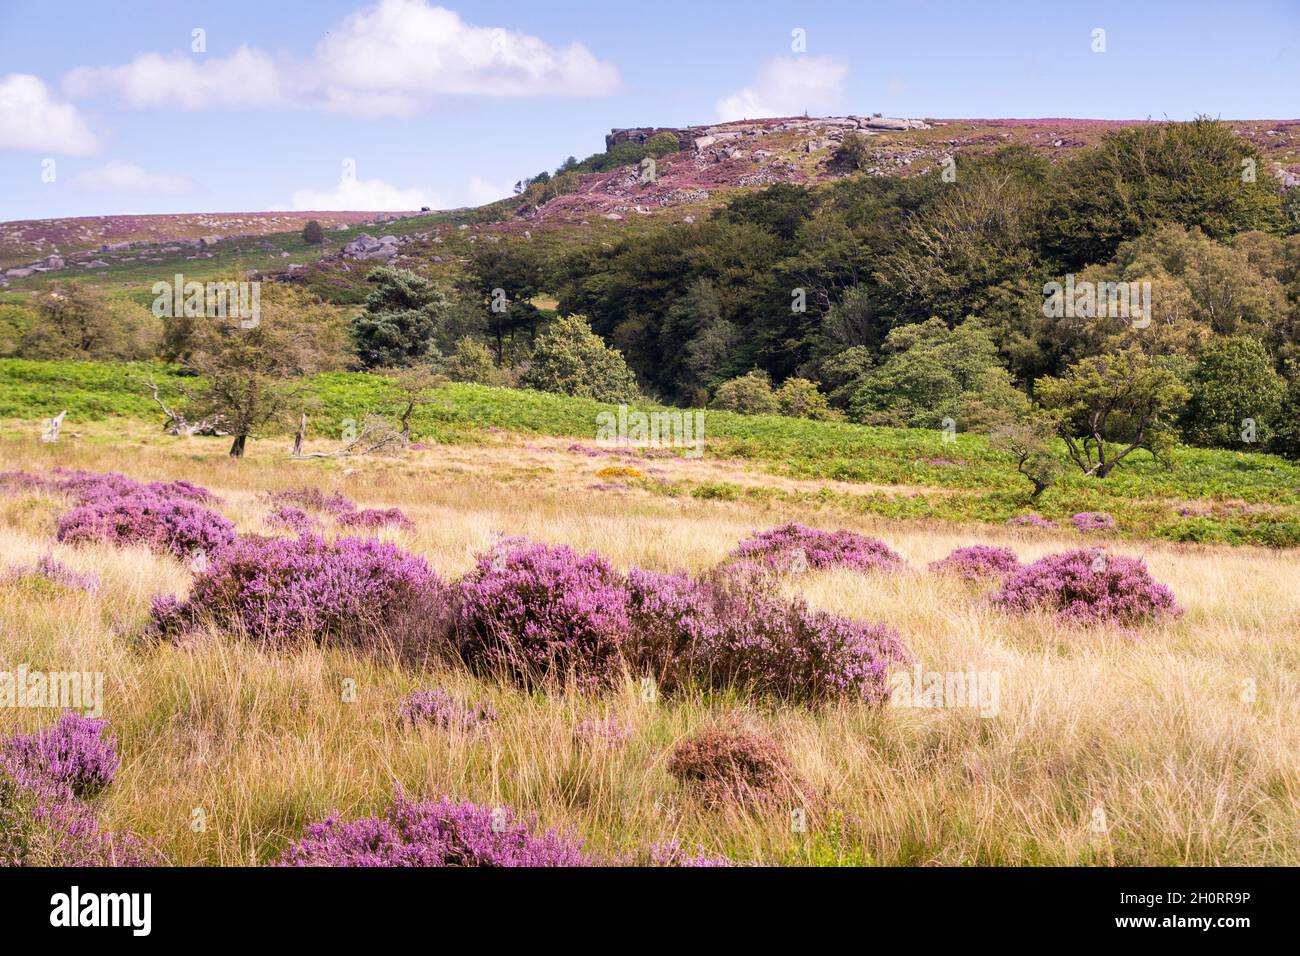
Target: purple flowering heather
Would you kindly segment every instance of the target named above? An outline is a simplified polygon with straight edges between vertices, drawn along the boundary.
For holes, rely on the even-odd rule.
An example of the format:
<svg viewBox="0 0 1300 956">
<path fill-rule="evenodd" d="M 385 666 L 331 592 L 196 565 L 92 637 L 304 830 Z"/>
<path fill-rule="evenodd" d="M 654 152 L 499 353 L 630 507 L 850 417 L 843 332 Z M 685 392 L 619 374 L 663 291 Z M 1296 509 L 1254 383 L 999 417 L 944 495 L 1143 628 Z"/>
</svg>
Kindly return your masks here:
<svg viewBox="0 0 1300 956">
<path fill-rule="evenodd" d="M 33 580 L 46 581 L 64 588 L 96 593 L 100 590 L 101 584 L 99 577 L 92 573 L 84 574 L 73 570 L 50 555 L 45 555 L 32 565 L 22 565 L 13 567 L 0 576 L 0 584 Z"/>
<path fill-rule="evenodd" d="M 59 519 L 57 537 L 60 542 L 105 542 L 118 545 L 142 544 L 153 550 L 184 556 L 196 551 L 212 554 L 220 552 L 235 539 L 234 527 L 228 520 L 203 506 L 186 499 L 162 496 L 151 490 L 141 488 L 119 496 L 107 495 L 92 498 L 68 511 Z"/>
<path fill-rule="evenodd" d="M 318 523 L 305 511 L 300 508 L 289 505 L 282 505 L 275 508 L 268 514 L 266 521 L 269 526 L 291 532 L 296 536 L 314 531 Z"/>
<path fill-rule="evenodd" d="M 549 830 L 537 835 L 535 825 L 521 820 L 508 807 L 493 808 L 446 798 L 423 803 L 409 803 L 399 791 L 387 815 L 343 823 L 335 816 L 307 827 L 304 836 L 288 848 L 279 861 L 284 866 L 411 867 L 565 867 L 591 865 L 593 860 L 581 850 L 581 844 Z"/>
<path fill-rule="evenodd" d="M 740 543 L 730 556 L 732 560 L 749 561 L 780 570 L 795 570 L 843 567 L 858 571 L 888 570 L 902 567 L 902 558 L 880 540 L 842 529 L 830 532 L 796 523 L 784 525 L 754 534 Z"/>
<path fill-rule="evenodd" d="M 682 847 L 678 840 L 674 839 L 651 844 L 631 859 L 630 864 L 657 867 L 728 867 L 736 865 L 734 861 L 724 855 L 708 853 L 698 846 L 693 854 Z"/>
<path fill-rule="evenodd" d="M 267 500 L 273 505 L 290 506 L 321 514 L 326 514 L 337 517 L 356 510 L 356 505 L 339 492 L 333 492 L 328 495 L 319 489 L 312 486 L 266 493 Z"/>
<path fill-rule="evenodd" d="M 115 737 L 103 735 L 107 721 L 87 718 L 70 711 L 64 713 L 54 726 L 30 735 L 14 735 L 3 746 L 21 765 L 81 798 L 91 798 L 109 786 L 119 766 Z"/>
<path fill-rule="evenodd" d="M 1170 589 L 1152 579 L 1143 560 L 1109 555 L 1099 551 L 1076 550 L 1044 557 L 1012 573 L 992 597 L 994 604 L 1014 612 L 1050 611 L 1066 622 L 1083 624 L 1100 623 L 1132 624 L 1166 615 L 1176 616 L 1182 613 Z"/>
<path fill-rule="evenodd" d="M 457 618 L 461 655 L 470 665 L 485 671 L 498 672 L 525 685 L 552 678 L 571 679 L 582 686 L 606 683 L 622 672 L 621 650 L 628 633 L 627 596 L 622 577 L 598 554 L 579 555 L 566 546 L 529 545 L 498 549 L 478 557 L 475 568 L 460 581 Z"/>
<path fill-rule="evenodd" d="M 629 575 L 630 615 L 637 640 L 631 651 L 638 670 L 655 673 L 663 689 L 669 692 L 689 682 L 716 688 L 741 686 L 756 694 L 811 704 L 842 696 L 878 703 L 888 696 L 886 677 L 889 665 L 910 659 L 896 632 L 884 625 L 855 621 L 807 608 L 803 601 L 781 598 L 760 574 L 741 570 L 719 573 L 704 582 L 694 582 L 682 573 L 667 575 L 635 570 Z"/>
<path fill-rule="evenodd" d="M 431 725 L 446 730 L 472 732 L 482 729 L 497 719 L 497 712 L 490 703 L 481 703 L 469 706 L 440 688 L 429 690 L 417 690 L 406 697 L 399 708 L 399 719 L 413 725 Z"/>
<path fill-rule="evenodd" d="M 364 509 L 342 513 L 337 516 L 337 522 L 340 528 L 374 530 L 387 526 L 396 526 L 406 530 L 414 529 L 415 525 L 398 507 L 383 509 Z"/>
<path fill-rule="evenodd" d="M 423 559 L 376 540 L 341 539 L 332 543 L 307 533 L 296 540 L 243 536 L 204 572 L 197 575 L 187 602 L 162 597 L 154 601 L 153 618 L 155 634 L 172 637 L 202 619 L 262 641 L 275 643 L 305 637 L 320 643 L 369 647 L 387 644 L 405 652 L 435 650 L 445 638 L 447 594 L 444 585 Z"/>
<path fill-rule="evenodd" d="M 1117 526 L 1114 518 L 1110 514 L 1097 512 L 1082 512 L 1073 515 L 1071 520 L 1075 528 L 1082 531 L 1114 530 Z"/>
<path fill-rule="evenodd" d="M 944 558 L 929 564 L 930 570 L 935 573 L 955 575 L 969 581 L 977 581 L 993 578 L 1001 578 L 1020 566 L 1016 555 L 1010 549 L 986 545 L 976 545 L 958 548 Z"/>
<path fill-rule="evenodd" d="M 1056 523 L 1050 520 L 1044 518 L 1037 514 L 1031 514 L 1013 517 L 1007 520 L 1006 524 L 1010 526 L 1034 527 L 1043 528 L 1056 528 Z"/>
</svg>

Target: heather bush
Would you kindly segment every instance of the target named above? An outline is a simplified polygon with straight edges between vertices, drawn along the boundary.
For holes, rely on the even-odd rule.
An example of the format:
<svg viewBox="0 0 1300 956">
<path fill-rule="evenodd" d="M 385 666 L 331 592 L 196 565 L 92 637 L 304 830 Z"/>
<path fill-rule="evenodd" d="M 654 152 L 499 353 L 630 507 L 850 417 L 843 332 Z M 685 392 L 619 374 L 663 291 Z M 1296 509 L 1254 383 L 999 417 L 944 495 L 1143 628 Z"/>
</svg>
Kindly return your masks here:
<svg viewBox="0 0 1300 956">
<path fill-rule="evenodd" d="M 490 703 L 466 704 L 440 688 L 429 690 L 416 690 L 405 698 L 399 708 L 399 718 L 404 722 L 415 726 L 430 725 L 445 730 L 468 732 L 478 731 L 497 719 L 497 712 Z"/>
<path fill-rule="evenodd" d="M 698 847 L 693 855 L 683 847 L 676 839 L 652 844 L 631 855 L 628 861 L 628 865 L 658 867 L 726 867 L 735 865 L 734 861 L 723 855 L 709 853 Z"/>
<path fill-rule="evenodd" d="M 801 800 L 806 787 L 797 777 L 779 745 L 767 735 L 738 728 L 725 727 L 706 729 L 677 743 L 670 753 L 667 768 L 670 775 L 707 805 L 715 806 L 731 802 L 769 804 L 777 800 Z"/>
<path fill-rule="evenodd" d="M 780 570 L 820 569 L 842 567 L 860 571 L 886 570 L 901 567 L 902 558 L 881 541 L 843 529 L 833 532 L 812 528 L 796 523 L 789 524 L 755 533 L 740 543 L 729 557 L 733 560 L 754 562 Z"/>
<path fill-rule="evenodd" d="M 307 827 L 303 837 L 288 848 L 278 862 L 285 866 L 411 867 L 560 867 L 589 865 L 593 860 L 582 852 L 580 843 L 549 830 L 538 835 L 534 824 L 519 819 L 508 807 L 493 808 L 447 798 L 423 803 L 411 803 L 399 791 L 386 815 L 344 823 L 335 816 Z"/>
<path fill-rule="evenodd" d="M 172 637 L 203 620 L 272 644 L 305 637 L 323 645 L 384 646 L 406 653 L 440 652 L 447 632 L 447 594 L 444 585 L 423 559 L 405 552 L 390 543 L 346 538 L 331 543 L 309 533 L 294 539 L 243 537 L 215 560 L 208 570 L 197 575 L 187 601 L 161 597 L 153 603 L 153 624 L 156 635 Z"/>
<path fill-rule="evenodd" d="M 318 523 L 303 509 L 289 505 L 282 505 L 273 509 L 268 515 L 266 519 L 267 524 L 271 527 L 292 532 L 295 536 L 314 531 Z"/>
<path fill-rule="evenodd" d="M 93 497 L 62 515 L 58 521 L 57 537 L 62 543 L 103 542 L 118 545 L 143 544 L 151 549 L 183 556 L 199 551 L 208 554 L 217 553 L 230 545 L 235 536 L 233 525 L 222 516 L 188 499 L 167 497 L 143 487 L 122 494 Z"/>
<path fill-rule="evenodd" d="M 991 599 L 996 605 L 1014 612 L 1047 611 L 1072 624 L 1108 623 L 1131 624 L 1144 620 L 1183 613 L 1169 588 L 1152 579 L 1142 559 L 1106 555 L 1102 552 L 1081 549 L 1044 557 L 1011 573 Z"/>
<path fill-rule="evenodd" d="M 15 735 L 3 744 L 4 751 L 25 767 L 59 787 L 66 787 L 72 795 L 82 798 L 92 798 L 111 784 L 119 764 L 115 737 L 103 735 L 106 721 L 87 718 L 70 711 L 63 714 L 54 726 L 30 735 Z"/>
<path fill-rule="evenodd" d="M 337 515 L 337 522 L 340 527 L 351 529 L 375 530 L 387 526 L 395 526 L 405 529 L 412 529 L 416 526 L 398 507 L 383 509 L 367 509 L 345 512 Z"/>
<path fill-rule="evenodd" d="M 552 678 L 569 679 L 583 686 L 607 683 L 621 672 L 623 643 L 628 633 L 627 594 L 621 575 L 597 554 L 579 555 L 566 546 L 520 545 L 499 548 L 478 557 L 475 568 L 459 582 L 457 618 L 460 651 L 465 661 L 481 671 L 496 672 L 525 685 Z"/>
<path fill-rule="evenodd" d="M 140 839 L 132 834 L 116 834 L 103 830 L 79 795 L 93 796 L 111 781 L 118 763 L 111 737 L 107 742 L 99 737 L 104 723 L 66 714 L 56 726 L 33 735 L 15 735 L 0 744 L 0 866 L 133 866 L 157 864 L 157 860 Z"/>
<path fill-rule="evenodd" d="M 1071 520 L 1075 528 L 1082 531 L 1114 530 L 1116 526 L 1115 518 L 1107 513 L 1095 512 L 1082 512 L 1073 515 Z"/>
<path fill-rule="evenodd" d="M 976 581 L 992 578 L 1000 578 L 1019 567 L 1018 558 L 1010 549 L 985 545 L 975 545 L 966 547 L 957 548 L 944 558 L 929 564 L 930 570 L 935 573 L 955 575 L 969 581 Z"/>
<path fill-rule="evenodd" d="M 330 515 L 336 517 L 356 510 L 356 505 L 339 492 L 325 493 L 316 487 L 303 487 L 266 493 L 266 497 L 269 503 L 275 506 L 293 507 L 315 513 Z"/>
<path fill-rule="evenodd" d="M 0 584 L 10 583 L 43 582 L 57 587 L 96 593 L 100 590 L 101 584 L 99 577 L 92 573 L 84 574 L 73 570 L 50 555 L 44 555 L 32 565 L 21 565 L 12 567 L 0 575 Z"/>
<path fill-rule="evenodd" d="M 687 683 L 716 688 L 740 687 L 752 693 L 802 703 L 817 703 L 843 696 L 874 703 L 888 696 L 886 677 L 889 665 L 909 658 L 896 633 L 887 626 L 854 621 L 810 609 L 799 599 L 784 599 L 761 573 L 738 568 L 718 573 L 701 583 L 680 574 L 666 575 L 634 570 L 629 577 L 629 613 L 636 638 L 629 651 L 638 671 L 651 671 L 667 693 Z"/>
</svg>

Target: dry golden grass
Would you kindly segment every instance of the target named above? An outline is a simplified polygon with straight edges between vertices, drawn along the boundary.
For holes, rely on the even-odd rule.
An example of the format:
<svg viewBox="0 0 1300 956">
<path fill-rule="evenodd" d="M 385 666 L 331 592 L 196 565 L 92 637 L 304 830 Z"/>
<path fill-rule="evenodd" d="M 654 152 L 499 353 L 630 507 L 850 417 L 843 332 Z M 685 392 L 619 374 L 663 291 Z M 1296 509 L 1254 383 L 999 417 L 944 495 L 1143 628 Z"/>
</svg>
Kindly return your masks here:
<svg viewBox="0 0 1300 956">
<path fill-rule="evenodd" d="M 452 578 L 499 532 L 598 550 L 618 565 L 705 570 L 753 529 L 796 520 L 875 533 L 906 557 L 913 570 L 891 575 L 814 573 L 788 583 L 817 607 L 894 625 L 926 671 L 989 671 L 999 675 L 1000 705 L 995 718 L 964 708 L 922 709 L 841 705 L 814 712 L 727 697 L 645 702 L 634 682 L 602 696 L 525 694 L 454 671 L 429 673 L 319 650 L 273 653 L 215 634 L 184 648 L 150 646 L 140 640 L 151 595 L 184 591 L 190 574 L 179 562 L 142 551 L 52 544 L 59 503 L 42 497 L 0 496 L 0 568 L 48 553 L 105 581 L 97 597 L 0 587 L 0 659 L 7 668 L 104 671 L 106 706 L 125 758 L 117 781 L 100 803 L 107 824 L 144 834 L 171 863 L 242 864 L 269 860 L 307 823 L 336 809 L 353 816 L 385 806 L 395 781 L 417 796 L 448 794 L 535 812 L 546 825 L 574 830 L 598 851 L 618 851 L 672 837 L 745 860 L 794 863 L 961 864 L 1300 864 L 1300 562 L 1295 553 L 1120 541 L 1111 551 L 1142 556 L 1188 611 L 1179 621 L 1136 631 L 1070 629 L 993 612 L 968 585 L 925 573 L 925 563 L 975 541 L 1011 546 L 1023 560 L 1079 544 L 1075 534 L 835 518 L 807 510 L 587 490 L 611 463 L 540 446 L 438 447 L 397 460 L 290 462 L 281 446 L 255 442 L 249 460 L 230 462 L 219 440 L 173 440 L 134 426 L 110 426 L 46 447 L 21 434 L 0 435 L 4 467 L 40 470 L 57 465 L 119 471 L 143 479 L 187 477 L 224 497 L 221 510 L 244 531 L 265 531 L 263 491 L 309 484 L 340 490 L 361 504 L 403 507 L 417 530 L 385 533 Z M 685 798 L 665 771 L 668 749 L 686 733 L 734 717 L 767 727 L 833 812 L 811 812 L 806 833 L 792 829 L 788 807 L 752 813 L 709 811 Z M 486 735 L 408 730 L 394 720 L 396 706 L 410 689 L 438 685 L 469 699 L 491 699 L 502 716 Z M 611 715 L 632 729 L 624 746 L 577 744 L 572 729 L 582 719 Z M 0 730 L 33 729 L 53 719 L 47 711 L 0 711 Z M 344 681 L 355 681 L 356 702 L 343 701 Z M 203 833 L 191 829 L 196 808 L 207 817 Z"/>
</svg>

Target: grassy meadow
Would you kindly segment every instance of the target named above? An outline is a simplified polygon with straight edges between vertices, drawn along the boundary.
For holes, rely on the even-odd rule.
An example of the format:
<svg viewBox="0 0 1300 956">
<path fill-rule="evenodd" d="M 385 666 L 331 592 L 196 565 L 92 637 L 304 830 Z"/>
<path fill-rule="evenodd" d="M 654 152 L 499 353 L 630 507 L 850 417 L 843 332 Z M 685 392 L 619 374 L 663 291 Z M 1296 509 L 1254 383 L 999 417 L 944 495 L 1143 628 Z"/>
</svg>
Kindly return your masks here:
<svg viewBox="0 0 1300 956">
<path fill-rule="evenodd" d="M 599 552 L 620 568 L 707 570 L 752 531 L 793 520 L 875 534 L 905 557 L 909 569 L 894 573 L 810 572 L 784 581 L 816 607 L 894 626 L 925 671 L 984 671 L 999 674 L 998 712 L 836 704 L 816 711 L 725 694 L 645 701 L 633 679 L 606 693 L 526 693 L 455 670 L 428 670 L 316 648 L 271 652 L 227 634 L 206 633 L 180 646 L 149 644 L 143 635 L 153 595 L 185 592 L 192 575 L 182 562 L 143 550 L 54 543 L 55 519 L 66 503 L 41 493 L 0 494 L 0 568 L 50 555 L 104 580 L 98 595 L 23 584 L 0 585 L 0 658 L 35 669 L 99 671 L 124 764 L 98 808 L 106 826 L 138 832 L 170 863 L 243 865 L 271 861 L 304 826 L 338 809 L 346 818 L 382 811 L 396 783 L 418 798 L 447 794 L 536 814 L 544 825 L 578 833 L 594 851 L 619 852 L 671 837 L 745 862 L 830 865 L 1027 864 L 1300 864 L 1300 560 L 1294 550 L 1162 540 L 1144 511 L 1180 498 L 1267 504 L 1295 520 L 1297 472 L 1271 458 L 1185 451 L 1164 480 L 1113 478 L 1095 505 L 1115 506 L 1123 534 L 1099 539 L 1111 553 L 1141 556 L 1187 611 L 1176 621 L 1134 629 L 1072 627 L 993 611 L 973 586 L 928 573 L 925 565 L 963 544 L 1005 544 L 1023 560 L 1081 545 L 1078 532 L 969 523 L 1000 497 L 1024 511 L 1013 482 L 974 438 L 944 447 L 936 435 L 708 414 L 709 456 L 626 462 L 569 449 L 595 406 L 546 396 L 453 385 L 419 413 L 424 449 L 393 458 L 289 460 L 284 440 L 252 441 L 246 460 L 229 460 L 226 439 L 166 437 L 115 369 L 98 378 L 55 368 L 0 362 L 0 459 L 5 470 L 62 467 L 121 472 L 139 480 L 186 478 L 222 496 L 218 509 L 243 532 L 268 533 L 266 491 L 310 485 L 342 492 L 363 506 L 400 506 L 416 527 L 381 532 L 453 579 L 502 532 Z M 710 809 L 686 796 L 665 770 L 669 748 L 693 731 L 732 722 L 767 730 L 818 796 L 803 832 L 791 826 L 790 807 Z M 412 689 L 434 686 L 495 705 L 501 716 L 486 733 L 409 729 L 396 720 L 397 705 Z M 314 418 L 320 432 L 379 385 L 366 376 L 332 376 L 317 383 L 328 411 Z M 623 746 L 575 741 L 579 721 L 609 716 L 631 729 Z M 0 731 L 34 730 L 52 719 L 41 711 L 2 710 Z M 36 419 L 62 406 L 72 409 L 57 443 L 40 443 Z M 1086 495 L 1071 482 L 1037 510 L 1055 517 Z M 920 454 L 966 461 L 931 475 Z M 908 521 L 886 505 L 923 500 Z M 321 433 L 307 450 L 333 449 L 338 442 Z"/>
</svg>

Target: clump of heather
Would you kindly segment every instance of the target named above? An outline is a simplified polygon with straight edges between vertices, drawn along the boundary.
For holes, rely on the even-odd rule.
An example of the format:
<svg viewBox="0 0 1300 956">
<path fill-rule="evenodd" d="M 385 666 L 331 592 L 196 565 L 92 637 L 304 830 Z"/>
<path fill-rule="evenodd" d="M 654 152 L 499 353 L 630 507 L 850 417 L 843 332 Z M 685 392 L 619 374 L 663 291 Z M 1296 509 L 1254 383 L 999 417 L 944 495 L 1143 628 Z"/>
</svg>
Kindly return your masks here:
<svg viewBox="0 0 1300 956">
<path fill-rule="evenodd" d="M 666 692 L 690 682 L 716 688 L 740 686 L 755 694 L 814 704 L 843 696 L 878 704 L 888 696 L 887 672 L 890 665 L 909 658 L 896 632 L 884 625 L 854 621 L 808 608 L 801 600 L 781 598 L 761 575 L 739 571 L 717 574 L 700 583 L 680 574 L 666 575 L 634 570 L 629 577 L 630 614 L 636 639 L 631 651 L 638 671 L 651 670 Z"/>
<path fill-rule="evenodd" d="M 1006 521 L 1006 525 L 1015 526 L 1033 527 L 1044 528 L 1056 528 L 1056 523 L 1037 514 L 1031 514 L 1012 517 Z"/>
<path fill-rule="evenodd" d="M 267 524 L 271 527 L 291 532 L 296 535 L 311 532 L 315 530 L 317 523 L 307 512 L 300 508 L 289 505 L 282 505 L 273 509 L 268 515 L 266 519 Z"/>
<path fill-rule="evenodd" d="M 979 581 L 992 578 L 1001 578 L 1020 566 L 1014 552 L 1007 548 L 984 545 L 975 545 L 966 547 L 957 548 L 944 558 L 929 564 L 930 570 L 935 573 L 955 575 L 969 581 Z"/>
<path fill-rule="evenodd" d="M 399 719 L 412 725 L 430 725 L 446 730 L 465 732 L 478 731 L 497 719 L 497 712 L 490 703 L 465 704 L 440 688 L 428 690 L 417 690 L 406 697 L 399 707 Z"/>
<path fill-rule="evenodd" d="M 1081 531 L 1090 531 L 1113 530 L 1117 527 L 1115 520 L 1110 514 L 1098 512 L 1083 512 L 1072 515 L 1071 520 L 1075 528 Z"/>
<path fill-rule="evenodd" d="M 102 722 L 67 715 L 54 727 L 33 735 L 15 735 L 0 743 L 0 866 L 135 866 L 156 864 L 157 860 L 140 839 L 132 834 L 116 834 L 103 830 L 81 797 L 94 795 L 110 782 L 118 764 L 112 741 L 99 738 Z"/>
<path fill-rule="evenodd" d="M 806 789 L 792 769 L 784 752 L 772 738 L 764 734 L 737 728 L 722 727 L 706 729 L 675 744 L 666 766 L 670 775 L 706 804 L 714 806 L 731 802 L 768 804 L 775 800 L 796 797 Z"/>
<path fill-rule="evenodd" d="M 740 543 L 729 557 L 733 560 L 754 562 L 778 570 L 800 570 L 842 567 L 858 571 L 890 570 L 900 567 L 903 563 L 901 557 L 879 540 L 843 529 L 830 532 L 796 523 L 790 523 L 771 529 L 755 533 Z"/>
<path fill-rule="evenodd" d="M 57 537 L 60 542 L 103 542 L 119 545 L 144 545 L 153 550 L 184 556 L 197 551 L 214 555 L 229 546 L 235 537 L 234 527 L 228 520 L 203 506 L 183 497 L 168 497 L 142 486 L 122 494 L 108 494 L 87 499 L 61 516 L 58 523 Z"/>
<path fill-rule="evenodd" d="M 27 581 L 43 581 L 64 588 L 96 593 L 100 590 L 101 584 L 99 577 L 92 573 L 81 573 L 73 570 L 63 563 L 49 555 L 45 555 L 32 565 L 21 565 L 12 567 L 0 576 L 0 583 L 19 583 Z"/>
<path fill-rule="evenodd" d="M 578 742 L 586 744 L 598 744 L 610 746 L 621 746 L 626 740 L 629 734 L 629 728 L 616 718 L 611 717 L 606 719 L 587 719 L 580 722 L 574 727 L 574 737 Z"/>
<path fill-rule="evenodd" d="M 1141 559 L 1107 555 L 1103 552 L 1082 549 L 1047 556 L 1017 570 L 1007 577 L 992 599 L 996 605 L 1015 612 L 1044 611 L 1055 613 L 1063 621 L 1081 624 L 1104 623 L 1132 624 L 1166 615 L 1176 616 L 1183 613 L 1170 590 L 1153 579 Z"/>
<path fill-rule="evenodd" d="M 295 507 L 319 514 L 326 514 L 337 517 L 356 510 L 356 505 L 338 491 L 328 494 L 315 487 L 303 487 L 299 488 L 270 492 L 265 496 L 272 505 Z"/>
<path fill-rule="evenodd" d="M 347 538 L 331 542 L 307 533 L 296 539 L 242 537 L 197 576 L 187 601 L 161 597 L 153 603 L 154 633 L 173 638 L 203 620 L 270 644 L 307 638 L 323 645 L 386 646 L 404 652 L 426 653 L 439 650 L 446 634 L 447 596 L 443 583 L 422 559 L 385 542 Z"/>
<path fill-rule="evenodd" d="M 218 499 L 207 490 L 186 480 L 140 483 L 117 473 L 102 473 L 58 468 L 45 475 L 34 475 L 22 472 L 7 472 L 0 476 L 0 490 L 41 491 L 66 494 L 79 503 L 104 498 L 122 497 L 143 491 L 164 499 L 184 501 L 200 504 L 220 503 Z"/>
<path fill-rule="evenodd" d="M 571 680 L 580 685 L 606 684 L 621 672 L 623 643 L 628 635 L 627 595 L 621 575 L 597 554 L 579 555 L 566 546 L 526 545 L 496 549 L 478 557 L 475 568 L 459 582 L 457 622 L 461 657 L 474 668 L 499 673 L 525 685 L 548 679 Z"/>
<path fill-rule="evenodd" d="M 538 835 L 535 824 L 520 819 L 507 807 L 494 808 L 445 798 L 423 803 L 409 802 L 399 791 L 386 815 L 344 823 L 335 816 L 307 827 L 303 837 L 288 848 L 278 863 L 287 866 L 411 867 L 564 867 L 589 865 L 594 861 L 582 851 L 580 843 L 548 830 Z"/>
<path fill-rule="evenodd" d="M 375 530 L 387 526 L 395 526 L 405 529 L 413 529 L 416 525 L 398 507 L 383 509 L 364 509 L 340 513 L 337 517 L 338 526 L 353 529 Z"/>
<path fill-rule="evenodd" d="M 3 744 L 4 750 L 23 766 L 59 787 L 65 787 L 74 795 L 83 799 L 93 797 L 109 786 L 119 766 L 115 737 L 103 735 L 107 721 L 87 718 L 70 711 L 63 714 L 54 726 L 30 735 L 15 735 Z"/>
</svg>

